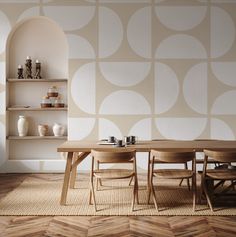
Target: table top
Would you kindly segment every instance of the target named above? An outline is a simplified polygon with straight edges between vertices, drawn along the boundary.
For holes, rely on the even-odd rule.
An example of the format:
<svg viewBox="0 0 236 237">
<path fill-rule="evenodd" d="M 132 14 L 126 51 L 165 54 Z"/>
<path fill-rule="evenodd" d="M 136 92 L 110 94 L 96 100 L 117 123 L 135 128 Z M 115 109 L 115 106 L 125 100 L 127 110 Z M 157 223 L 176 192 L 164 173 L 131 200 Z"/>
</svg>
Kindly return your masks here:
<svg viewBox="0 0 236 237">
<path fill-rule="evenodd" d="M 112 145 L 98 145 L 99 141 L 67 141 L 60 145 L 57 149 L 58 152 L 89 152 L 93 149 L 103 149 L 117 151 L 115 150 L 128 149 L 134 149 L 138 152 L 147 152 L 153 149 L 194 149 L 197 151 L 203 151 L 203 149 L 232 149 L 236 150 L 236 140 L 211 140 L 207 139 L 186 141 L 180 140 L 163 140 L 159 140 L 145 141 L 139 141 L 133 145 L 129 145 L 125 147 L 115 147 Z"/>
</svg>

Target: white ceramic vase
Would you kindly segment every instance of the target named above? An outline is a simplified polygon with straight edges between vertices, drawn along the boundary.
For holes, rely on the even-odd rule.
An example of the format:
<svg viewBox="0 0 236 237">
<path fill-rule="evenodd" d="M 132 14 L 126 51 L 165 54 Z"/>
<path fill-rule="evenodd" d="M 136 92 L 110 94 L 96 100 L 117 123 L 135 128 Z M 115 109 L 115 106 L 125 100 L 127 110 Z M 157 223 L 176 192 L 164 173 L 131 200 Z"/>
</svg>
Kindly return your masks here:
<svg viewBox="0 0 236 237">
<path fill-rule="evenodd" d="M 54 137 L 55 136 L 63 136 L 65 129 L 66 128 L 62 125 L 57 123 L 54 123 L 53 128 Z"/>
<path fill-rule="evenodd" d="M 22 137 L 27 135 L 28 131 L 28 122 L 25 116 L 21 115 L 20 114 L 17 124 L 18 132 L 19 136 L 21 136 Z"/>
</svg>

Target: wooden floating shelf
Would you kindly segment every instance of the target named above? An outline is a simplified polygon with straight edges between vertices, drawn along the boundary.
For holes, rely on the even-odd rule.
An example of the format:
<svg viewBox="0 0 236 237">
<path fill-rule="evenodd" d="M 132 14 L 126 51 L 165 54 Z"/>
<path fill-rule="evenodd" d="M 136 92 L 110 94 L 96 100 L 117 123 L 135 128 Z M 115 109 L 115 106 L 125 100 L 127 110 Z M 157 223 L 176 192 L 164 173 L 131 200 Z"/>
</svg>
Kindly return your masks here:
<svg viewBox="0 0 236 237">
<path fill-rule="evenodd" d="M 26 136 L 22 137 L 18 136 L 9 136 L 8 135 L 7 140 L 67 140 L 67 136 L 57 136 L 59 137 L 55 136 Z"/>
<path fill-rule="evenodd" d="M 55 82 L 67 82 L 68 80 L 63 78 L 61 79 L 20 79 L 14 78 L 10 78 L 6 80 L 9 82 L 50 82 L 48 83 Z"/>
<path fill-rule="evenodd" d="M 68 107 L 57 108 L 53 107 L 46 108 L 36 107 L 10 107 L 6 109 L 9 111 L 67 111 L 68 109 Z"/>
</svg>

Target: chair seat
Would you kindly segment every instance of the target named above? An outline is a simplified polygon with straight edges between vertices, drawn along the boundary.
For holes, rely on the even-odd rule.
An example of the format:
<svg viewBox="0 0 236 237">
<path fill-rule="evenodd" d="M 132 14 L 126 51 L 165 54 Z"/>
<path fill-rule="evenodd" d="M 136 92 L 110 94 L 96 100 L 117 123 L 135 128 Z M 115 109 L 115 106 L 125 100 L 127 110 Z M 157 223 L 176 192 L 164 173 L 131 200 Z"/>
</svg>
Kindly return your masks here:
<svg viewBox="0 0 236 237">
<path fill-rule="evenodd" d="M 134 171 L 133 170 L 121 169 L 98 169 L 100 170 L 95 170 L 94 173 L 95 177 L 103 179 L 115 179 L 128 178 L 133 176 L 134 175 Z"/>
<path fill-rule="evenodd" d="M 217 180 L 236 180 L 236 170 L 224 169 L 218 169 L 214 170 L 208 170 L 206 171 L 206 175 L 209 179 L 210 178 Z"/>
<path fill-rule="evenodd" d="M 158 169 L 157 171 L 157 169 L 153 171 L 153 173 L 156 177 L 160 178 L 164 178 L 169 179 L 167 178 L 174 179 L 191 178 L 193 176 L 194 172 L 191 170 L 175 169 Z"/>
</svg>

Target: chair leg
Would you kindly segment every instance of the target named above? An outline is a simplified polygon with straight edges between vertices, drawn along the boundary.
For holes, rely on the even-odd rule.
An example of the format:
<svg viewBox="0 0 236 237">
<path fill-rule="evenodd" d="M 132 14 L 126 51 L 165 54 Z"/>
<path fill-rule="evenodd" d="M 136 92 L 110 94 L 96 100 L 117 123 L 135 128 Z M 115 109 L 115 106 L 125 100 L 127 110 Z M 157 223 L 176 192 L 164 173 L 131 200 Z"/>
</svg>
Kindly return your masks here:
<svg viewBox="0 0 236 237">
<path fill-rule="evenodd" d="M 196 205 L 196 177 L 197 176 L 193 175 L 192 180 L 192 185 L 193 199 L 193 210 L 195 213 Z"/>
<path fill-rule="evenodd" d="M 90 185 L 89 196 L 89 205 L 92 205 L 92 192 L 91 187 Z"/>
<path fill-rule="evenodd" d="M 201 174 L 201 181 L 200 185 L 199 196 L 198 200 L 199 204 L 203 203 L 200 201 L 202 201 L 203 189 L 203 174 Z"/>
<path fill-rule="evenodd" d="M 92 177 L 90 184 L 90 198 L 92 196 L 93 199 L 95 212 L 97 211 L 96 204 L 95 195 L 93 182 L 93 178 Z"/>
<path fill-rule="evenodd" d="M 150 163 L 151 160 L 150 153 L 149 151 L 148 158 L 148 163 L 147 178 L 147 190 L 151 189 L 150 188 L 150 181 L 149 183 L 150 179 L 150 175 L 151 161 Z"/>
<path fill-rule="evenodd" d="M 207 202 L 212 212 L 214 211 L 213 208 L 209 195 L 206 187 L 206 183 L 205 185 L 206 180 L 203 180 L 203 189 L 206 196 Z"/>
<path fill-rule="evenodd" d="M 184 179 L 181 179 L 180 184 L 179 182 L 179 186 L 181 186 Z"/>
<path fill-rule="evenodd" d="M 148 204 L 150 199 L 150 194 L 152 194 L 155 207 L 158 212 L 158 208 L 156 196 L 153 184 L 153 174 L 150 174 L 150 179 L 149 183 L 150 193 L 148 195 Z"/>
<path fill-rule="evenodd" d="M 187 179 L 187 184 L 189 192 L 191 190 L 190 181 L 191 180 Z"/>
<path fill-rule="evenodd" d="M 101 179 L 96 178 L 96 184 L 95 188 L 96 186 L 96 191 L 99 191 L 99 185 L 102 186 L 102 184 Z M 98 162 L 96 162 L 96 168 L 98 171 L 100 167 L 100 163 Z"/>
<path fill-rule="evenodd" d="M 137 204 L 139 204 L 139 200 L 138 189 L 138 178 L 136 174 L 134 178 L 135 180 L 136 192 L 136 196 Z"/>
<path fill-rule="evenodd" d="M 153 183 L 149 184 L 151 185 L 151 191 L 153 198 L 154 204 L 157 211 L 158 211 L 158 207 L 157 202 L 155 191 L 153 185 Z"/>
<path fill-rule="evenodd" d="M 151 192 L 151 187 L 148 187 L 148 199 L 147 203 L 150 204 L 150 200 Z"/>
<path fill-rule="evenodd" d="M 128 185 L 131 186 L 131 184 L 133 180 L 133 175 L 130 180 Z"/>
<path fill-rule="evenodd" d="M 101 179 L 96 178 L 96 186 L 95 184 L 96 191 L 99 191 L 99 186 L 102 186 L 102 182 Z"/>
<path fill-rule="evenodd" d="M 102 186 L 102 181 L 103 180 L 99 179 L 99 185 Z"/>
<path fill-rule="evenodd" d="M 137 198 L 136 195 L 136 191 L 137 187 L 136 186 L 136 178 L 134 178 L 133 194 L 132 202 L 131 207 L 131 211 L 134 211 L 134 207 L 135 199 Z"/>
<path fill-rule="evenodd" d="M 149 174 L 148 181 L 148 188 L 147 186 L 148 190 L 148 198 L 147 203 L 150 204 L 151 190 L 151 184 L 152 186 L 151 182 L 152 184 L 152 178 L 149 176 L 152 174 Z"/>
</svg>

